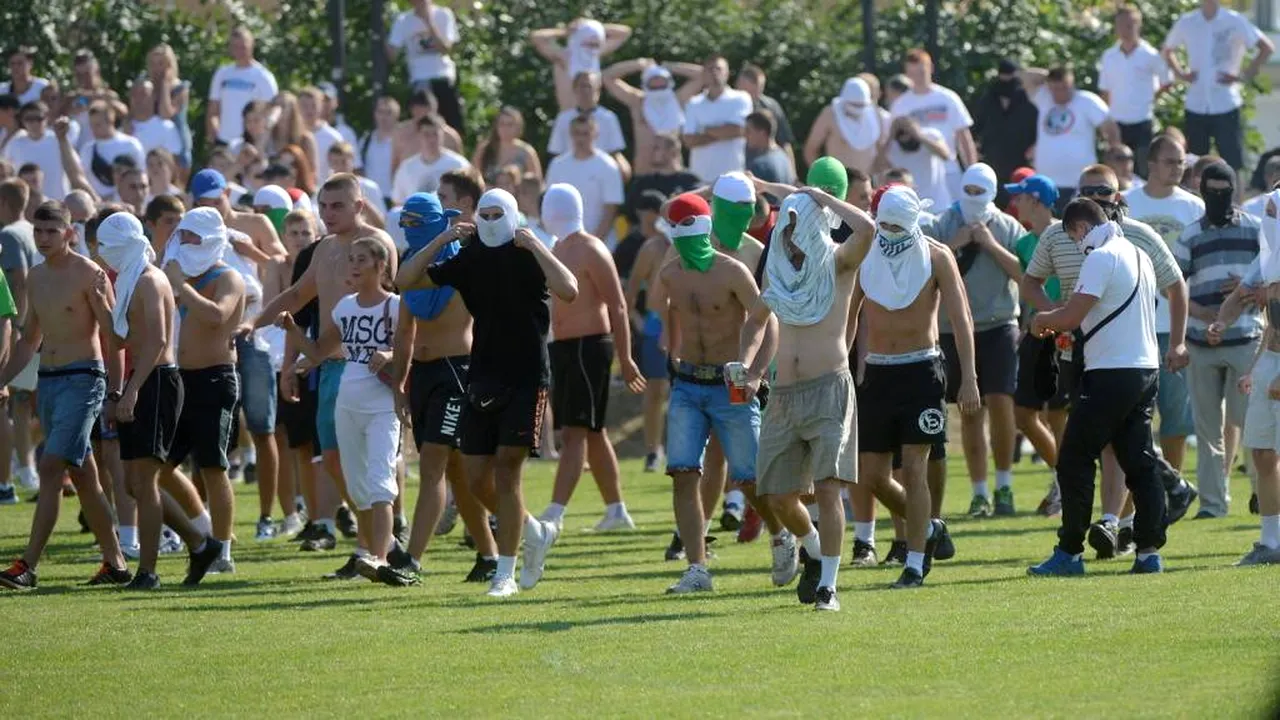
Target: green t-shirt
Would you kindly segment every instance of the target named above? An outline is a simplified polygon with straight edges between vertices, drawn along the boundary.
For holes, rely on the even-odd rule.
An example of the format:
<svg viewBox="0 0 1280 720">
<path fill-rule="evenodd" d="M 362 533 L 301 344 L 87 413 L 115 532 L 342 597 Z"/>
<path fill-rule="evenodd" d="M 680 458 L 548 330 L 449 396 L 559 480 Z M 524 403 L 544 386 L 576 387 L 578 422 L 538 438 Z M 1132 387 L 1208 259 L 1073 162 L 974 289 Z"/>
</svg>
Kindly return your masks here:
<svg viewBox="0 0 1280 720">
<path fill-rule="evenodd" d="M 6 278 L 3 273 L 0 273 L 0 317 L 16 317 L 16 307 Z"/>
<path fill-rule="evenodd" d="M 1039 241 L 1038 236 L 1032 232 L 1027 232 L 1016 242 L 1016 251 L 1022 270 L 1026 271 Z M 1047 278 L 1044 286 L 1045 292 L 1049 299 L 1055 303 L 1061 301 L 1061 289 L 1059 280 L 1056 275 Z"/>
</svg>

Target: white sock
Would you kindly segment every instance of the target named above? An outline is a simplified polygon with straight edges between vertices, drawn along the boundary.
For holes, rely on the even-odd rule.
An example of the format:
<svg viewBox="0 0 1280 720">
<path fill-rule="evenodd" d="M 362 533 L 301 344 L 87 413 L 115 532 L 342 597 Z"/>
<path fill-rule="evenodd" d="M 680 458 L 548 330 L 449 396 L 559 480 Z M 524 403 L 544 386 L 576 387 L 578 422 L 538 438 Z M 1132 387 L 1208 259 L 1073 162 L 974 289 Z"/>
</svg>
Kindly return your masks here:
<svg viewBox="0 0 1280 720">
<path fill-rule="evenodd" d="M 127 547 L 133 547 L 138 546 L 138 530 L 137 526 L 127 526 L 121 525 L 118 529 L 119 540 L 121 545 Z"/>
<path fill-rule="evenodd" d="M 335 535 L 335 521 L 331 518 L 322 518 L 315 520 L 315 523 L 326 530 L 331 535 Z"/>
<path fill-rule="evenodd" d="M 231 561 L 231 555 L 232 543 L 229 539 L 223 541 L 221 552 L 221 559 L 225 561 Z"/>
<path fill-rule="evenodd" d="M 1119 518 L 1118 523 L 1118 528 L 1133 528 L 1135 515 L 1130 513 L 1129 515 Z"/>
<path fill-rule="evenodd" d="M 908 551 L 906 563 L 906 567 L 912 569 L 921 574 L 923 574 L 923 566 L 924 552 Z"/>
<path fill-rule="evenodd" d="M 855 539 L 874 546 L 875 542 L 874 532 L 875 526 L 874 522 L 864 522 L 854 521 L 854 533 Z"/>
<path fill-rule="evenodd" d="M 810 531 L 804 536 L 800 538 L 800 543 L 808 555 L 810 559 L 816 559 L 822 556 L 819 537 L 817 532 L 811 526 Z"/>
<path fill-rule="evenodd" d="M 821 563 L 822 567 L 819 587 L 828 587 L 834 589 L 841 560 L 841 556 L 827 556 L 825 555 L 821 557 Z"/>
<path fill-rule="evenodd" d="M 984 479 L 972 483 L 972 487 L 973 495 L 976 497 L 980 496 L 986 498 L 990 498 L 990 493 L 987 481 Z"/>
<path fill-rule="evenodd" d="M 503 556 L 499 555 L 497 563 L 496 577 L 513 578 L 516 562 L 515 556 Z"/>
<path fill-rule="evenodd" d="M 199 532 L 206 536 L 212 536 L 212 526 L 211 517 L 208 511 L 204 509 L 198 517 L 190 519 L 192 523 Z"/>
<path fill-rule="evenodd" d="M 745 509 L 746 505 L 745 494 L 740 490 L 729 490 L 725 495 L 725 506 L 735 506 L 741 510 Z"/>
<path fill-rule="evenodd" d="M 1280 515 L 1272 515 L 1261 517 L 1261 543 L 1266 546 L 1272 549 L 1280 549 Z"/>
<path fill-rule="evenodd" d="M 284 521 L 286 523 L 297 522 L 301 520 L 298 513 L 294 512 L 289 514 L 285 516 Z"/>
<path fill-rule="evenodd" d="M 371 558 L 374 556 L 369 551 L 362 547 L 358 546 L 357 547 L 354 554 L 357 558 Z"/>
<path fill-rule="evenodd" d="M 621 502 L 608 504 L 606 507 L 606 516 L 613 518 L 621 517 L 627 514 L 625 503 Z"/>
<path fill-rule="evenodd" d="M 1119 519 L 1115 514 L 1104 513 L 1102 517 L 1102 522 L 1105 524 L 1109 524 L 1114 525 L 1118 524 Z"/>
<path fill-rule="evenodd" d="M 562 519 L 563 518 L 566 507 L 565 505 L 557 503 L 550 503 L 547 507 L 543 514 L 543 516 L 546 520 L 554 522 Z"/>
<path fill-rule="evenodd" d="M 307 509 L 305 498 L 301 495 L 296 495 L 294 501 L 294 507 L 297 508 Z"/>
<path fill-rule="evenodd" d="M 1158 556 L 1158 552 L 1153 552 L 1149 553 L 1136 553 L 1136 559 L 1140 561 L 1144 561 L 1149 558 L 1154 556 Z"/>
<path fill-rule="evenodd" d="M 245 465 L 252 464 L 256 464 L 256 449 L 252 444 L 242 450 L 241 457 L 242 461 Z"/>
<path fill-rule="evenodd" d="M 531 515 L 526 514 L 524 526 L 524 531 L 527 536 L 541 540 L 543 536 L 543 528 L 541 522 Z"/>
<path fill-rule="evenodd" d="M 1013 474 L 1011 470 L 996 470 L 996 487 L 999 489 L 1011 488 L 1013 478 Z"/>
<path fill-rule="evenodd" d="M 1083 553 L 1078 553 L 1071 556 L 1073 561 L 1081 561 L 1083 557 Z"/>
<path fill-rule="evenodd" d="M 805 506 L 809 516 L 812 522 L 817 522 L 819 519 L 819 505 L 815 502 Z"/>
</svg>

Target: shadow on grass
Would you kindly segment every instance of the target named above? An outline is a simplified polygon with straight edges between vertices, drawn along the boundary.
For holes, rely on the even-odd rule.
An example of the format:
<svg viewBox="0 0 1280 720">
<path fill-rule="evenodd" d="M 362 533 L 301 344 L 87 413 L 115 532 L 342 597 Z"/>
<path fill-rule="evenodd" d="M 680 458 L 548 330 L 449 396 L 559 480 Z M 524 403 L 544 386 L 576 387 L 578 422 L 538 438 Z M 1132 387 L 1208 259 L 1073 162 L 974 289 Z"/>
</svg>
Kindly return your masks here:
<svg viewBox="0 0 1280 720">
<path fill-rule="evenodd" d="M 562 620 L 538 622 L 501 624 L 458 630 L 454 634 L 485 634 L 528 631 L 555 633 L 591 627 L 641 625 L 652 623 L 686 621 L 728 617 L 731 613 L 693 612 L 694 613 L 646 614 L 570 621 Z"/>
</svg>

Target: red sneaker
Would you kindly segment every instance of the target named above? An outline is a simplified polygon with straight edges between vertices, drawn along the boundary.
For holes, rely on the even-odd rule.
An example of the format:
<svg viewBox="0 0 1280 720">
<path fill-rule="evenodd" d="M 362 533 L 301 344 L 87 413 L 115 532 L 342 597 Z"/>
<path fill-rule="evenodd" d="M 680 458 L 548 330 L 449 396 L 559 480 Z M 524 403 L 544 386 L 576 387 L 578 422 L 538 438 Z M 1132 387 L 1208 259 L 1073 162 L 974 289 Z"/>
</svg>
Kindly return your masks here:
<svg viewBox="0 0 1280 720">
<path fill-rule="evenodd" d="M 756 512 L 754 508 L 748 505 L 744 517 L 742 525 L 738 532 L 737 539 L 737 543 L 750 543 L 756 541 L 761 534 L 763 523 L 761 516 Z"/>
</svg>

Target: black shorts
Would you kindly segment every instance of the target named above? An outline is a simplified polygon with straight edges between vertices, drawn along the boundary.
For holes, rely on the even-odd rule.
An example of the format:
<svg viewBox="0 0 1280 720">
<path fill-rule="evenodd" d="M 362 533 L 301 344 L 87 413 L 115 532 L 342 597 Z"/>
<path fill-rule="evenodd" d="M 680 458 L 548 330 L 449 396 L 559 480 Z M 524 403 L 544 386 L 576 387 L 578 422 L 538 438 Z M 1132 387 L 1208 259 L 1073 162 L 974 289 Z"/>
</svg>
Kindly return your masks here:
<svg viewBox="0 0 1280 720">
<path fill-rule="evenodd" d="M 945 403 L 946 379 L 942 358 L 936 358 L 898 365 L 867 364 L 862 383 L 858 388 L 858 440 L 860 453 L 894 454 L 904 445 L 945 445 L 947 411 Z"/>
<path fill-rule="evenodd" d="M 1044 409 L 1055 410 L 1065 410 L 1070 404 L 1072 386 L 1075 384 L 1074 369 L 1068 367 L 1069 363 L 1059 362 L 1059 373 L 1056 395 L 1046 403 L 1041 402 L 1035 387 L 1037 358 L 1044 341 L 1026 333 L 1018 345 L 1018 362 L 1017 387 L 1014 395 L 1015 407 L 1038 410 Z"/>
<path fill-rule="evenodd" d="M 227 454 L 229 450 L 239 404 L 239 385 L 235 366 L 228 364 L 193 370 L 180 370 L 184 391 L 184 400 L 176 435 L 167 460 L 172 465 L 179 466 L 190 454 L 196 467 L 227 469 L 229 465 Z"/>
<path fill-rule="evenodd" d="M 281 399 L 278 405 L 277 416 L 277 424 L 284 427 L 288 438 L 289 449 L 311 448 L 313 456 L 317 454 L 318 443 L 316 439 L 317 391 L 313 384 L 318 382 L 318 371 L 314 370 L 297 377 L 298 402 L 289 402 Z"/>
<path fill-rule="evenodd" d="M 469 366 L 469 355 L 439 358 L 429 361 L 413 361 L 410 368 L 409 385 L 409 397 L 415 446 L 420 448 L 425 444 L 442 445 L 457 449 L 459 442 L 460 419 L 466 400 L 467 374 Z"/>
<path fill-rule="evenodd" d="M 555 428 L 569 427 L 584 428 L 597 433 L 605 427 L 612 366 L 615 352 L 611 335 L 605 334 L 553 341 L 548 347 L 552 371 L 551 401 Z"/>
<path fill-rule="evenodd" d="M 928 462 L 945 461 L 947 456 L 945 440 L 931 445 L 928 456 Z M 900 470 L 903 464 L 903 460 L 901 446 L 897 446 L 899 447 L 894 451 L 892 461 L 892 470 Z"/>
<path fill-rule="evenodd" d="M 528 448 L 532 456 L 537 457 L 547 396 L 547 388 L 534 385 L 510 388 L 495 387 L 471 382 L 461 418 L 459 448 L 464 455 L 493 456 L 500 446 Z"/>
<path fill-rule="evenodd" d="M 1018 327 L 1012 323 L 974 333 L 974 350 L 979 394 L 983 397 L 995 394 L 1014 395 L 1017 387 L 1018 371 Z M 945 359 L 947 390 L 946 403 L 956 404 L 961 382 L 961 368 L 953 334 L 941 334 L 939 343 Z"/>
<path fill-rule="evenodd" d="M 140 388 L 132 422 L 119 422 L 117 426 L 120 446 L 120 456 L 123 461 L 152 458 L 164 463 L 168 460 L 174 441 L 184 402 L 184 386 L 181 374 L 175 365 L 155 367 Z"/>
</svg>

